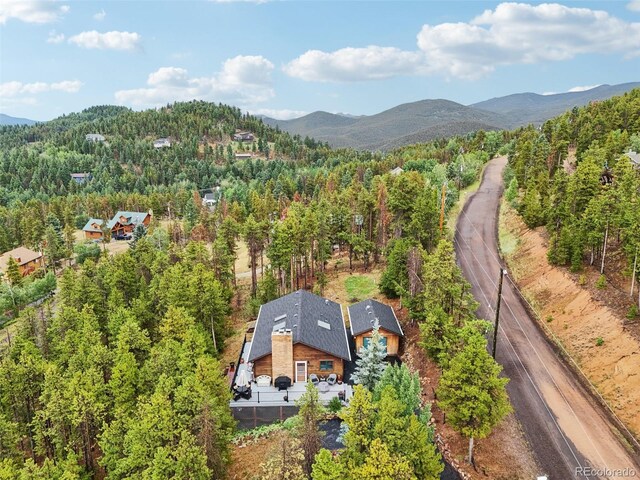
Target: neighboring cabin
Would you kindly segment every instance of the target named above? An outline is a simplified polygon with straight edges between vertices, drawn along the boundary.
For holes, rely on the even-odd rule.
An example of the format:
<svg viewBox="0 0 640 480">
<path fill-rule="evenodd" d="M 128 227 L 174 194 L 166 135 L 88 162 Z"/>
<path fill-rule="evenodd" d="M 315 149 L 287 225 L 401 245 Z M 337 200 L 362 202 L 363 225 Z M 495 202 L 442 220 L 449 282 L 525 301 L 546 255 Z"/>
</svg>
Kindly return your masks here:
<svg viewBox="0 0 640 480">
<path fill-rule="evenodd" d="M 388 172 L 392 175 L 396 176 L 401 174 L 405 171 L 400 167 L 399 166 L 389 171 L 391 172 Z"/>
<path fill-rule="evenodd" d="M 261 306 L 247 360 L 254 363 L 253 370 L 255 376 L 267 375 L 274 379 L 281 376 L 287 376 L 294 382 L 306 382 L 310 373 L 325 377 L 332 373 L 344 376 L 344 361 L 352 361 L 341 305 L 303 290 L 298 290 Z"/>
<path fill-rule="evenodd" d="M 107 226 L 111 231 L 113 237 L 118 237 L 118 236 L 131 234 L 136 226 L 141 224 L 148 228 L 152 216 L 151 212 L 140 212 L 118 211 L 108 223 Z"/>
<path fill-rule="evenodd" d="M 43 257 L 41 253 L 29 249 L 25 247 L 19 247 L 0 255 L 0 272 L 5 272 L 10 258 L 12 258 L 17 262 L 19 269 L 21 275 L 25 276 L 33 272 L 38 268 L 43 266 Z"/>
<path fill-rule="evenodd" d="M 154 148 L 158 149 L 171 147 L 171 142 L 169 138 L 158 138 L 160 139 L 156 139 L 153 143 Z"/>
<path fill-rule="evenodd" d="M 82 184 L 92 179 L 92 177 L 91 173 L 71 173 L 70 175 L 72 180 L 73 180 L 78 184 Z"/>
<path fill-rule="evenodd" d="M 86 224 L 83 228 L 85 234 L 85 238 L 91 240 L 98 239 L 102 239 L 103 235 L 102 227 L 104 223 L 103 219 L 90 218 Z"/>
<path fill-rule="evenodd" d="M 90 133 L 85 136 L 85 140 L 89 142 L 96 142 L 96 143 L 100 142 L 100 143 L 105 141 L 105 137 L 103 135 L 95 133 Z"/>
<path fill-rule="evenodd" d="M 235 153 L 235 158 L 238 159 L 249 159 L 253 157 L 253 154 L 251 153 Z"/>
<path fill-rule="evenodd" d="M 356 347 L 356 351 L 367 345 L 371 338 L 375 323 L 379 325 L 379 332 L 387 349 L 387 355 L 392 356 L 398 356 L 399 350 L 400 339 L 404 334 L 392 307 L 372 299 L 367 299 L 348 307 L 348 312 L 350 324 L 351 334 L 355 339 Z"/>
<path fill-rule="evenodd" d="M 624 154 L 631 160 L 631 161 L 633 165 L 637 168 L 640 168 L 640 156 L 637 152 L 631 151 L 629 151 Z"/>
<path fill-rule="evenodd" d="M 254 137 L 255 138 L 253 134 L 249 132 L 238 132 L 233 135 L 233 140 L 236 141 L 245 142 L 249 142 L 254 141 Z"/>
</svg>

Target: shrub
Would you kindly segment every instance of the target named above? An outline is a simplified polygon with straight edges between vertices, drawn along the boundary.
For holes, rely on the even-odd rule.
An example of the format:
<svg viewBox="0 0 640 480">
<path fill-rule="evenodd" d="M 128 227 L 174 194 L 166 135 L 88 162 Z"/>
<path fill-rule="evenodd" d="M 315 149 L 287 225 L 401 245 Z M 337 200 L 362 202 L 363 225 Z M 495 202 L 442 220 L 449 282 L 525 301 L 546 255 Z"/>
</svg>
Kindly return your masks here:
<svg viewBox="0 0 640 480">
<path fill-rule="evenodd" d="M 596 282 L 595 285 L 596 288 L 601 290 L 606 288 L 607 286 L 607 281 L 605 276 L 604 275 L 600 275 L 600 276 Z"/>
<path fill-rule="evenodd" d="M 604 341 L 602 337 L 598 337 L 596 340 L 596 346 L 602 346 L 604 343 Z"/>
<path fill-rule="evenodd" d="M 639 314 L 639 310 L 638 306 L 634 304 L 629 309 L 625 317 L 631 320 L 635 319 Z"/>
<path fill-rule="evenodd" d="M 553 322 L 554 318 L 552 315 L 548 315 L 546 318 L 547 323 Z"/>
<path fill-rule="evenodd" d="M 585 286 L 587 283 L 587 278 L 585 274 L 582 274 L 579 276 L 578 283 L 581 286 Z"/>
<path fill-rule="evenodd" d="M 337 397 L 333 397 L 328 404 L 327 407 L 330 412 L 335 414 L 339 412 L 342 408 L 342 404 L 341 400 Z"/>
</svg>

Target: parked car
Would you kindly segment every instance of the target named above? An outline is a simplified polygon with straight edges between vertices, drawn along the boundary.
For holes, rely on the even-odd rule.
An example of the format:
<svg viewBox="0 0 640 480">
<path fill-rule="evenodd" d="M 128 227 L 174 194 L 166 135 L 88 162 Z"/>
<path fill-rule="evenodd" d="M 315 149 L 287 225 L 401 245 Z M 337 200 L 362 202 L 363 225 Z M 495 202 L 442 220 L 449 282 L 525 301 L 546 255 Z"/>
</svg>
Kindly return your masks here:
<svg viewBox="0 0 640 480">
<path fill-rule="evenodd" d="M 113 238 L 116 240 L 130 240 L 132 239 L 132 235 L 130 234 L 124 233 L 115 234 Z"/>
</svg>

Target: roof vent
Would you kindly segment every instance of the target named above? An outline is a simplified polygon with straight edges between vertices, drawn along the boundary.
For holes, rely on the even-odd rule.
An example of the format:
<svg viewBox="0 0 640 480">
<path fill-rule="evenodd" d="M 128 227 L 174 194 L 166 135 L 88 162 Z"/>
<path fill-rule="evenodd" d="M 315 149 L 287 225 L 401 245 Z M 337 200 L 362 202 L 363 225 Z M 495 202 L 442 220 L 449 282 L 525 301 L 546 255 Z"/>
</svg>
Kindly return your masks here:
<svg viewBox="0 0 640 480">
<path fill-rule="evenodd" d="M 318 321 L 318 326 L 325 329 L 330 330 L 331 330 L 331 326 L 329 323 L 319 320 Z"/>
<path fill-rule="evenodd" d="M 325 304 L 329 305 L 327 304 L 329 304 L 329 300 L 327 299 L 325 299 Z"/>
</svg>

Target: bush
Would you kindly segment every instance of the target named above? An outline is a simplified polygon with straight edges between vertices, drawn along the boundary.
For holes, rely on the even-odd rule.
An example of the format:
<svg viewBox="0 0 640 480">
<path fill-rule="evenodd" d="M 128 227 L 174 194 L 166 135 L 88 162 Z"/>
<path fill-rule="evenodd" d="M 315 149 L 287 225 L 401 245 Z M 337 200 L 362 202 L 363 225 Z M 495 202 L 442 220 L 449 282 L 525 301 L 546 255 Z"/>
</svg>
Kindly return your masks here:
<svg viewBox="0 0 640 480">
<path fill-rule="evenodd" d="M 632 320 L 639 316 L 639 310 L 638 306 L 634 304 L 629 309 L 626 315 L 626 318 Z"/>
<path fill-rule="evenodd" d="M 600 276 L 596 282 L 595 285 L 596 288 L 602 290 L 606 288 L 607 286 L 607 281 L 605 276 L 604 275 L 600 275 Z"/>
<path fill-rule="evenodd" d="M 585 286 L 587 283 L 587 278 L 585 274 L 582 274 L 579 276 L 578 283 L 581 286 Z"/>
<path fill-rule="evenodd" d="M 74 248 L 74 252 L 76 255 L 76 260 L 79 265 L 81 265 L 89 258 L 96 259 L 96 260 L 100 257 L 101 251 L 100 247 L 97 243 L 93 242 L 88 242 L 76 245 Z"/>
<path fill-rule="evenodd" d="M 598 337 L 596 340 L 596 346 L 602 346 L 604 343 L 604 341 L 602 337 Z"/>
<path fill-rule="evenodd" d="M 339 412 L 342 408 L 342 404 L 341 400 L 337 397 L 333 397 L 328 404 L 327 407 L 330 412 L 335 414 Z"/>
</svg>

